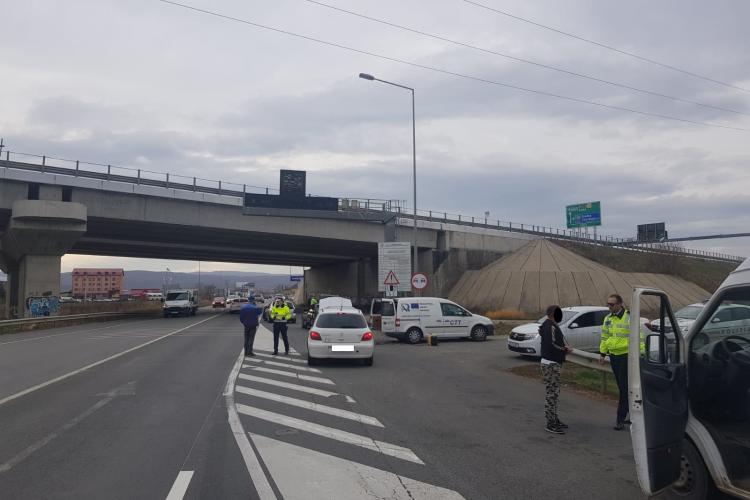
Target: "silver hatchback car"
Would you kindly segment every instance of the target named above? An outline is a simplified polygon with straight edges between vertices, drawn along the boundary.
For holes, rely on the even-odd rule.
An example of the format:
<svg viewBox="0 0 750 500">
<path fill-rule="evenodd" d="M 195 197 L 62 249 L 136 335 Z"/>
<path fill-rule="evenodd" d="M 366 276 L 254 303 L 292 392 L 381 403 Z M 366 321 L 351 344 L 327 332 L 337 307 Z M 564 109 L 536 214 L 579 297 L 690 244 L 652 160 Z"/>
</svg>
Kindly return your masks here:
<svg viewBox="0 0 750 500">
<path fill-rule="evenodd" d="M 364 365 L 369 366 L 373 365 L 374 345 L 374 337 L 361 311 L 352 307 L 341 307 L 332 309 L 327 309 L 320 312 L 309 332 L 307 343 L 309 365 L 316 365 L 323 359 L 361 359 Z"/>
</svg>

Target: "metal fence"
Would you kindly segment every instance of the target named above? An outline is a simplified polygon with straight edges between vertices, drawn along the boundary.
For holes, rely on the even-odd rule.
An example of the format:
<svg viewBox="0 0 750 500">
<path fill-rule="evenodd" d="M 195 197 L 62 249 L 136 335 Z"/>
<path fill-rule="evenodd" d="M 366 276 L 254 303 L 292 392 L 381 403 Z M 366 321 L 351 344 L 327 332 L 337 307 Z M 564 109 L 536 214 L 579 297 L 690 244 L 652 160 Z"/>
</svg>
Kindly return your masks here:
<svg viewBox="0 0 750 500">
<path fill-rule="evenodd" d="M 246 193 L 279 194 L 277 188 L 227 182 L 106 164 L 87 162 L 6 150 L 4 161 L 0 160 L 0 165 L 8 168 L 34 171 L 102 180 L 213 194 L 244 199 Z M 431 210 L 417 210 L 418 220 L 528 234 L 553 239 L 567 240 L 589 244 L 622 248 L 633 251 L 685 256 L 736 263 L 741 263 L 745 258 L 722 253 L 671 247 L 661 243 L 639 243 L 631 238 L 620 238 L 604 235 L 589 234 L 581 230 L 574 230 L 535 225 Z M 392 200 L 340 197 L 338 205 L 340 211 L 366 211 L 387 212 L 402 218 L 414 218 L 405 200 Z"/>
</svg>

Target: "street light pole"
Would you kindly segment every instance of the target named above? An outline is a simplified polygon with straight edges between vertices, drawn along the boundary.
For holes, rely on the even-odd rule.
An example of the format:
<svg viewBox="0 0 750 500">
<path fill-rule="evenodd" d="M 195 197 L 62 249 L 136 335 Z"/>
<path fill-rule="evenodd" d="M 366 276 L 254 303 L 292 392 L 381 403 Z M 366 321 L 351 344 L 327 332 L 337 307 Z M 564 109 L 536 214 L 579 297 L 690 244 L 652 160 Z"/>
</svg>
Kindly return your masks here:
<svg viewBox="0 0 750 500">
<path fill-rule="evenodd" d="M 416 171 L 416 142 L 415 97 L 415 90 L 410 87 L 376 78 L 370 74 L 360 73 L 359 77 L 366 80 L 377 81 L 408 90 L 411 92 L 412 102 L 412 131 L 413 153 L 413 234 L 412 242 L 413 252 L 412 267 L 413 273 L 418 273 L 418 267 L 417 226 L 417 194 Z"/>
</svg>

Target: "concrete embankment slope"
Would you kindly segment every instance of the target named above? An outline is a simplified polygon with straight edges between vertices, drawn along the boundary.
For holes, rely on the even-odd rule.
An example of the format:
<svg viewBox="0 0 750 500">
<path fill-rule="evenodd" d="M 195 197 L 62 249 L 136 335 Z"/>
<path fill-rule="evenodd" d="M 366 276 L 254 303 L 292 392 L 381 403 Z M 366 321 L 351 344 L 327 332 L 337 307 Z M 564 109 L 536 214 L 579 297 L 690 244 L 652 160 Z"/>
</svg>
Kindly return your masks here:
<svg viewBox="0 0 750 500">
<path fill-rule="evenodd" d="M 547 240 L 537 240 L 479 270 L 466 272 L 449 294 L 449 298 L 479 313 L 491 310 L 503 310 L 520 311 L 527 317 L 541 315 L 548 304 L 558 304 L 564 307 L 580 305 L 604 305 L 608 294 L 617 293 L 629 301 L 634 286 L 658 287 L 668 293 L 674 309 L 708 298 L 712 293 L 692 282 L 674 275 L 645 272 L 622 272 L 585 258 Z"/>
</svg>

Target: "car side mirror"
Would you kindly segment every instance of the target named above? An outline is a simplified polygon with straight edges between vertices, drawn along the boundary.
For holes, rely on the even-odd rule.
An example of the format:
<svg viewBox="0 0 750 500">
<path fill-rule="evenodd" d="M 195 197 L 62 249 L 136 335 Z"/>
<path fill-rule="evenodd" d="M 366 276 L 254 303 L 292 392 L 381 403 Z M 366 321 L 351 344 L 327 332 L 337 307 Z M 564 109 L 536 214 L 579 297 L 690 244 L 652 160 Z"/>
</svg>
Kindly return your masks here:
<svg viewBox="0 0 750 500">
<path fill-rule="evenodd" d="M 576 322 L 569 324 L 569 328 L 574 329 L 579 327 L 578 323 L 574 323 Z"/>
</svg>

